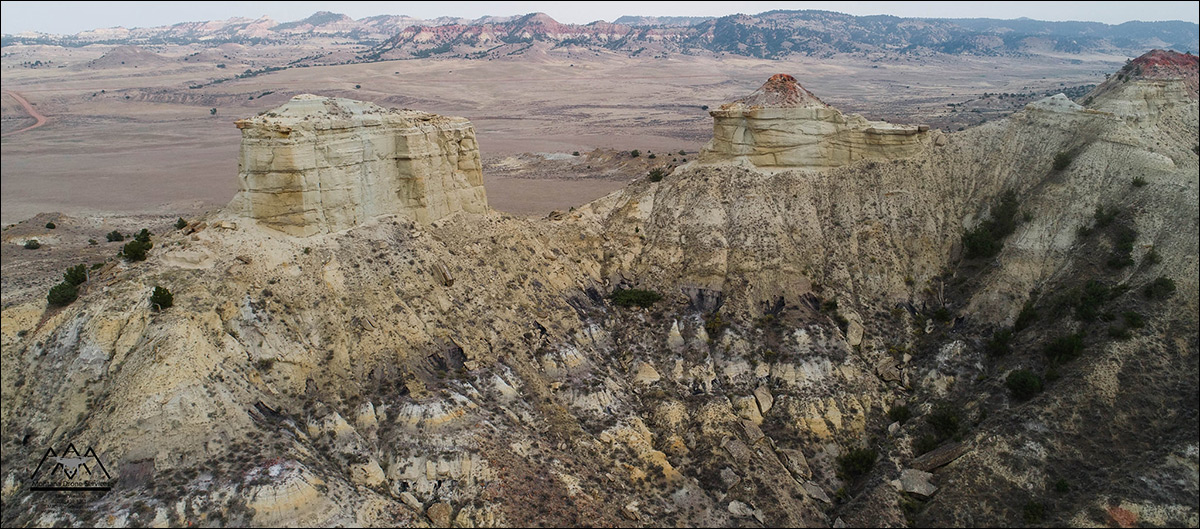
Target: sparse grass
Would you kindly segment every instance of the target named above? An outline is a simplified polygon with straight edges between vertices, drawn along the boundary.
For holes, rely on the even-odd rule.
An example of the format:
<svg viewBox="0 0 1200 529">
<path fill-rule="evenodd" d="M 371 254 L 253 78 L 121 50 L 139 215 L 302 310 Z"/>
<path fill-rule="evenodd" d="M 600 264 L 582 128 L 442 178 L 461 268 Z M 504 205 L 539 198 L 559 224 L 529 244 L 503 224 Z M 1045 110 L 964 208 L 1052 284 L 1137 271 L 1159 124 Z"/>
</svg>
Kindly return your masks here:
<svg viewBox="0 0 1200 529">
<path fill-rule="evenodd" d="M 1132 179 L 1131 183 L 1133 187 L 1137 187 L 1139 188 L 1144 186 L 1148 183 L 1146 179 L 1141 176 L 1137 176 Z"/>
</svg>

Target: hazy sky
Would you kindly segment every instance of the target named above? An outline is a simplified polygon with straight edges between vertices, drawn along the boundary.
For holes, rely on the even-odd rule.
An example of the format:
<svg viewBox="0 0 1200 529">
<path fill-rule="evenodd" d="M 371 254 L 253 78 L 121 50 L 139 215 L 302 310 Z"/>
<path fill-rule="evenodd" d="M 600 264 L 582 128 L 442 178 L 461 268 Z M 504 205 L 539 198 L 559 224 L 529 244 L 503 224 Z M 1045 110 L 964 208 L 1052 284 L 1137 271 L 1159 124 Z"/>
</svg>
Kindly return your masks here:
<svg viewBox="0 0 1200 529">
<path fill-rule="evenodd" d="M 474 18 L 486 15 L 513 15 L 543 11 L 562 23 L 586 23 L 597 20 L 611 21 L 622 15 L 666 15 L 721 16 L 739 12 L 750 14 L 776 9 L 821 9 L 858 15 L 885 14 L 907 17 L 965 18 L 977 17 L 1009 19 L 1023 17 L 1051 21 L 1074 20 L 1093 21 L 1116 24 L 1132 20 L 1178 20 L 1200 22 L 1200 12 L 1197 2 L 796 2 L 483 2 L 376 2 L 354 1 L 223 2 L 209 1 L 171 2 L 22 2 L 4 1 L 1 5 L 0 28 L 5 34 L 29 31 L 68 34 L 90 29 L 113 27 L 151 27 L 191 21 L 220 20 L 235 17 L 256 18 L 265 15 L 279 22 L 298 20 L 322 10 L 343 13 L 355 18 L 384 14 L 407 15 L 423 18 L 450 16 Z"/>
</svg>

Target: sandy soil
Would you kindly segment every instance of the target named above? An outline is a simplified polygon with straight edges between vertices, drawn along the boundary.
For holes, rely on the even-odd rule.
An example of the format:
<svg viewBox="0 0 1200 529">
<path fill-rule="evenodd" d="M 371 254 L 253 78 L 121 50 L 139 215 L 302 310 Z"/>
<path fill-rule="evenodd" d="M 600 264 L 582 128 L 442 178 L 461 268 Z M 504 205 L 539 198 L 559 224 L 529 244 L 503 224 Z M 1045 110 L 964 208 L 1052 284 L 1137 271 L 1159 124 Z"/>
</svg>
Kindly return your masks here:
<svg viewBox="0 0 1200 529">
<path fill-rule="evenodd" d="M 475 123 L 484 159 L 531 152 L 566 153 L 604 148 L 623 151 L 698 151 L 711 134 L 711 120 L 703 109 L 749 93 L 773 73 L 789 72 L 829 104 L 876 119 L 929 124 L 950 129 L 1006 114 L 1012 107 L 981 107 L 980 112 L 951 113 L 946 104 L 975 100 L 985 92 L 1043 91 L 1101 81 L 1125 58 L 1101 57 L 1025 60 L 994 58 L 953 58 L 881 61 L 864 57 L 774 61 L 735 57 L 630 58 L 624 55 L 540 50 L 523 57 L 493 60 L 430 59 L 290 69 L 236 80 L 237 72 L 287 63 L 307 50 L 279 48 L 230 48 L 217 55 L 191 55 L 202 50 L 190 47 L 152 47 L 153 52 L 170 59 L 122 65 L 96 60 L 112 47 L 92 46 L 70 50 L 48 46 L 8 47 L 1 63 L 5 90 L 17 92 L 50 120 L 43 126 L 2 137 L 0 219 L 5 225 L 51 210 L 71 215 L 126 214 L 180 215 L 226 204 L 235 192 L 239 134 L 232 121 L 273 107 L 298 93 L 318 93 L 466 117 Z M 636 173 L 580 178 L 541 173 L 527 175 L 484 172 L 491 206 L 515 214 L 539 215 L 592 200 L 615 189 Z M 6 93 L 1 110 L 6 133 L 30 125 L 29 115 Z M 37 59 L 52 67 L 26 68 L 20 63 Z"/>
</svg>

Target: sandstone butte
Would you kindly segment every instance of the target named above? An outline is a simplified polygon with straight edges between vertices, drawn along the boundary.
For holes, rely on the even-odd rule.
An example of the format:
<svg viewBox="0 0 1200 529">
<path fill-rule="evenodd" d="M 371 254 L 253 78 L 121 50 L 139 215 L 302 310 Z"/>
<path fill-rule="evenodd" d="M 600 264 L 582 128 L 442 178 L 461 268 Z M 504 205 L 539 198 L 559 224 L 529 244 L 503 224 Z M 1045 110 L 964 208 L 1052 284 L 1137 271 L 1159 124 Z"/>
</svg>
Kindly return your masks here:
<svg viewBox="0 0 1200 529">
<path fill-rule="evenodd" d="M 743 159 L 760 168 L 774 167 L 824 169 L 843 166 L 864 159 L 893 159 L 911 156 L 923 149 L 930 139 L 929 126 L 897 125 L 879 121 L 869 121 L 857 114 L 847 115 L 828 105 L 800 85 L 792 75 L 776 74 L 751 95 L 723 105 L 709 113 L 714 119 L 713 137 L 700 154 L 702 163 Z"/>
<path fill-rule="evenodd" d="M 464 118 L 440 116 L 419 111 L 386 109 L 372 103 L 304 94 L 256 117 L 235 122 L 242 133 L 238 176 L 239 190 L 228 208 L 273 229 L 299 237 L 344 230 L 381 215 L 403 214 L 425 224 L 459 212 L 483 213 L 487 208 L 479 151 L 472 125 Z"/>
<path fill-rule="evenodd" d="M 228 207 L 231 211 L 288 235 L 307 236 L 344 230 L 375 217 L 399 213 L 425 225 L 458 212 L 481 213 L 488 209 L 474 127 L 465 118 L 439 116 L 418 111 L 386 109 L 372 103 L 306 94 L 252 118 L 236 121 L 243 134 L 239 158 L 239 191 Z M 714 119 L 714 137 L 701 154 L 702 164 L 744 159 L 760 168 L 832 169 L 864 159 L 895 159 L 914 155 L 931 142 L 927 126 L 896 125 L 844 114 L 821 101 L 789 75 L 777 73 L 754 93 L 710 112 Z"/>
</svg>

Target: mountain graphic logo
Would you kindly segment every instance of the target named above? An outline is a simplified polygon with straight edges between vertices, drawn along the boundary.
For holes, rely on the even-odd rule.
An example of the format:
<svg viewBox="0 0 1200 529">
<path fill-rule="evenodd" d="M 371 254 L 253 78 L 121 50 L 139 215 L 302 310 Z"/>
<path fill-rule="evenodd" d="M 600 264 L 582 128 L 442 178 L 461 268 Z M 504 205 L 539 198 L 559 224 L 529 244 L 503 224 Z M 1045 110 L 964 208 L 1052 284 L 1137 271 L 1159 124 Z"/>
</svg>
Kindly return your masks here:
<svg viewBox="0 0 1200 529">
<path fill-rule="evenodd" d="M 112 477 L 93 448 L 89 447 L 81 453 L 72 442 L 61 452 L 56 452 L 53 446 L 47 449 L 31 476 L 32 485 L 31 490 L 40 490 L 44 491 L 57 490 L 101 490 L 106 491 L 111 489 Z"/>
</svg>

